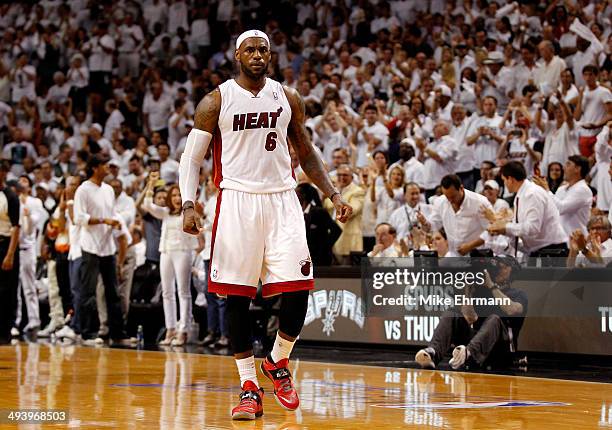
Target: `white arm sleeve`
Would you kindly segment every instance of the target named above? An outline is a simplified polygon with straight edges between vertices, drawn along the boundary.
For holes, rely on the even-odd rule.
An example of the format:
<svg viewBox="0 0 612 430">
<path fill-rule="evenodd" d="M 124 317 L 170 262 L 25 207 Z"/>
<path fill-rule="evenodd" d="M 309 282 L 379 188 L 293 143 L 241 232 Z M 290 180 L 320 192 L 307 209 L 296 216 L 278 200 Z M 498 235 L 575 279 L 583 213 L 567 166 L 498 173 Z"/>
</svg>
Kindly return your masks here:
<svg viewBox="0 0 612 430">
<path fill-rule="evenodd" d="M 184 151 L 180 159 L 179 172 L 179 186 L 182 199 L 182 202 L 190 201 L 194 202 L 196 198 L 196 194 L 199 184 L 199 172 L 212 137 L 211 133 L 194 128 L 190 132 L 187 138 Z"/>
</svg>

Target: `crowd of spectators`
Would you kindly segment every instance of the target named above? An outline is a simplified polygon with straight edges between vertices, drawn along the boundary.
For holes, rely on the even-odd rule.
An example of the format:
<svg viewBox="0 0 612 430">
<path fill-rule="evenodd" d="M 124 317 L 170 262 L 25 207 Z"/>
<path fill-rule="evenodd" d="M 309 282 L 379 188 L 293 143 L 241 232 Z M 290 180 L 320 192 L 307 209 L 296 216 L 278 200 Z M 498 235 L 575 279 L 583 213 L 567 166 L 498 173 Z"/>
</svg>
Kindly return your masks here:
<svg viewBox="0 0 612 430">
<path fill-rule="evenodd" d="M 110 220 L 116 245 L 118 298 L 107 296 L 126 318 L 131 295 L 147 296 L 144 280 L 159 279 L 161 219 L 173 211 L 172 194 L 178 179 L 178 162 L 193 122 L 194 108 L 206 93 L 236 74 L 233 44 L 243 29 L 258 28 L 270 35 L 272 56 L 268 76 L 298 90 L 306 104 L 308 130 L 338 189 L 355 211 L 346 225 L 333 222 L 333 206 L 313 188 L 293 158 L 308 230 L 313 264 L 317 265 L 350 264 L 359 256 L 406 256 L 418 251 L 436 251 L 439 257 L 465 255 L 478 249 L 526 257 L 547 251 L 569 256 L 571 264 L 599 264 L 612 255 L 610 228 L 612 197 L 612 25 L 612 5 L 602 0 L 509 1 L 504 0 L 292 1 L 257 2 L 164 0 L 134 1 L 44 0 L 39 2 L 13 2 L 0 5 L 0 151 L 8 185 L 21 197 L 21 252 L 28 262 L 21 289 L 29 312 L 27 329 L 39 328 L 39 317 L 34 310 L 36 298 L 48 284 L 53 330 L 62 326 L 81 281 L 73 270 L 79 219 L 71 219 L 75 196 L 94 164 L 109 161 L 103 181 L 112 187 L 116 217 Z M 202 169 L 200 200 L 210 230 L 216 191 L 209 180 L 213 161 L 209 153 Z M 205 280 L 206 255 L 196 258 L 192 284 Z M 214 300 L 215 315 L 224 309 L 201 288 L 195 303 L 202 305 Z M 224 328 L 213 321 L 212 341 L 223 334 Z M 208 253 L 205 237 L 192 250 Z M 124 337 L 119 326 L 115 338 Z"/>
</svg>

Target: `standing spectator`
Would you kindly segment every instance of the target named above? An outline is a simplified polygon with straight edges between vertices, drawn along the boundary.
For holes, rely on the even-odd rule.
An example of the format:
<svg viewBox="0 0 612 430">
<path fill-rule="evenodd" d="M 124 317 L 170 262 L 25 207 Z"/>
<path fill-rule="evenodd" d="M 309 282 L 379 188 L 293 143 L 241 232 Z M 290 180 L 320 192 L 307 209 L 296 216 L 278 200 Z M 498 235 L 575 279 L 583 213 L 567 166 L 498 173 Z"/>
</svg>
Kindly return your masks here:
<svg viewBox="0 0 612 430">
<path fill-rule="evenodd" d="M 483 208 L 492 208 L 488 200 L 482 195 L 464 189 L 459 176 L 450 174 L 443 177 L 441 183 L 442 192 L 444 196 L 434 200 L 432 215 L 424 226 L 427 231 L 444 229 L 447 235 L 450 251 L 465 255 L 482 244 L 480 237 L 481 233 L 487 229 L 489 223 L 483 213 Z"/>
<path fill-rule="evenodd" d="M 433 196 L 435 192 L 435 188 L 440 184 L 441 179 L 445 176 L 454 172 L 455 163 L 458 152 L 458 145 L 456 141 L 448 135 L 449 131 L 449 124 L 443 120 L 438 120 L 434 128 L 434 133 L 433 140 L 428 144 L 422 139 L 417 138 L 416 142 L 420 152 L 420 159 L 423 163 L 424 167 L 424 177 L 422 186 L 425 190 L 426 199 Z"/>
<path fill-rule="evenodd" d="M 552 42 L 544 39 L 538 46 L 538 49 L 543 61 L 538 67 L 536 71 L 536 83 L 544 94 L 551 94 L 559 85 L 561 72 L 567 68 L 565 61 L 555 54 L 554 46 Z"/>
<path fill-rule="evenodd" d="M 508 191 L 515 194 L 514 203 L 514 214 L 512 222 L 501 220 L 491 225 L 488 230 L 490 234 L 502 234 L 513 238 L 515 242 L 515 249 L 518 250 L 518 239 L 522 240 L 524 252 L 532 257 L 537 257 L 551 250 L 558 250 L 560 256 L 567 256 L 568 251 L 566 234 L 561 224 L 559 212 L 554 202 L 553 196 L 532 182 L 527 180 L 526 170 L 521 163 L 513 161 L 504 165 L 501 169 L 501 173 L 504 184 Z"/>
<path fill-rule="evenodd" d="M 162 93 L 162 84 L 158 82 L 151 83 L 151 93 L 146 95 L 144 100 L 142 109 L 143 115 L 143 123 L 146 134 L 150 136 L 154 132 L 158 132 L 164 140 L 168 138 L 168 120 L 172 111 L 172 100 L 167 96 Z"/>
<path fill-rule="evenodd" d="M 136 79 L 139 75 L 140 53 L 144 36 L 142 30 L 138 25 L 134 23 L 133 16 L 128 12 L 124 17 L 124 22 L 118 29 L 117 45 L 119 54 L 117 60 L 119 68 L 118 71 L 120 77 L 129 76 Z"/>
<path fill-rule="evenodd" d="M 377 106 L 370 104 L 364 108 L 364 119 L 357 118 L 355 122 L 355 129 L 350 139 L 355 148 L 357 154 L 356 167 L 368 166 L 368 156 L 377 150 L 385 151 L 387 148 L 387 143 L 389 131 L 379 120 Z"/>
<path fill-rule="evenodd" d="M 353 183 L 353 173 L 351 169 L 348 165 L 341 165 L 337 170 L 337 185 L 343 200 L 353 208 L 352 214 L 346 223 L 340 224 L 342 229 L 342 233 L 333 248 L 333 252 L 337 260 L 344 265 L 350 265 L 350 252 L 361 252 L 363 248 L 362 234 L 361 225 L 362 211 L 365 195 L 365 191 L 359 186 Z M 324 203 L 324 207 L 330 214 L 332 219 L 336 219 L 332 202 L 327 198 Z"/>
<path fill-rule="evenodd" d="M 404 180 L 406 184 L 412 182 L 416 183 L 419 187 L 423 187 L 424 175 L 424 168 L 423 163 L 421 163 L 415 155 L 415 148 L 408 140 L 404 140 L 400 143 L 399 154 L 400 159 L 395 163 L 390 166 L 390 170 L 397 166 L 401 167 L 405 172 Z"/>
<path fill-rule="evenodd" d="M 13 130 L 13 138 L 12 142 L 4 146 L 2 150 L 2 158 L 10 161 L 12 175 L 18 176 L 24 173 L 24 169 L 23 165 L 25 157 L 30 157 L 35 159 L 37 155 L 33 145 L 25 139 L 24 135 L 20 127 L 15 127 Z"/>
<path fill-rule="evenodd" d="M 487 180 L 484 184 L 483 194 L 488 200 L 492 206 L 492 209 L 497 213 L 504 210 L 508 210 L 510 208 L 508 202 L 504 200 L 499 198 L 500 187 L 497 181 L 493 180 Z"/>
<path fill-rule="evenodd" d="M 342 229 L 333 220 L 322 206 L 317 190 L 311 185 L 306 183 L 302 183 L 297 186 L 296 190 L 304 215 L 306 225 L 307 241 L 313 265 L 317 266 L 330 266 L 332 263 L 332 248 L 342 233 Z"/>
<path fill-rule="evenodd" d="M 119 297 L 117 293 L 117 277 L 115 253 L 116 249 L 115 242 L 112 238 L 112 230 L 121 228 L 121 223 L 115 209 L 115 197 L 112 187 L 102 181 L 108 175 L 108 157 L 102 154 L 96 154 L 88 161 L 88 169 L 89 179 L 78 188 L 75 194 L 74 213 L 75 221 L 81 228 L 79 237 L 82 255 L 80 302 L 80 319 L 82 335 L 85 342 L 94 340 L 97 334 L 96 325 L 97 314 L 96 309 L 96 287 L 99 275 L 102 275 L 107 308 L 110 338 L 115 341 L 121 341 L 127 338 L 122 317 Z"/>
<path fill-rule="evenodd" d="M 120 141 L 121 133 L 121 128 L 122 124 L 125 120 L 125 118 L 119 109 L 115 100 L 108 100 L 105 104 L 105 110 L 108 115 L 104 128 L 104 138 L 111 142 Z"/>
<path fill-rule="evenodd" d="M 19 103 L 23 97 L 32 101 L 36 100 L 36 95 L 35 84 L 37 75 L 36 70 L 33 66 L 28 64 L 28 57 L 26 53 L 22 52 L 17 57 L 14 66 L 9 73 L 9 78 L 11 82 L 12 95 L 11 100 L 14 104 Z"/>
<path fill-rule="evenodd" d="M 482 163 L 486 161 L 494 160 L 497 154 L 499 147 L 503 142 L 503 138 L 500 126 L 503 119 L 497 112 L 497 100 L 493 97 L 488 96 L 483 98 L 482 107 L 483 114 L 473 121 L 471 129 L 468 133 L 467 141 L 467 145 L 474 145 L 475 157 L 474 174 L 477 180 L 481 178 L 479 169 Z M 480 192 L 477 188 L 475 191 Z"/>
<path fill-rule="evenodd" d="M 321 147 L 323 159 L 328 165 L 332 164 L 333 152 L 339 148 L 344 148 L 348 149 L 348 139 L 349 129 L 348 125 L 336 109 L 336 105 L 334 101 L 330 101 L 327 106 L 325 112 L 316 127 L 316 131 L 319 137 L 318 142 Z"/>
<path fill-rule="evenodd" d="M 81 180 L 79 176 L 71 176 L 66 179 L 66 185 L 64 197 L 65 209 L 60 203 L 58 218 L 60 224 L 60 228 L 67 228 L 69 239 L 69 250 L 68 257 L 70 289 L 72 297 L 72 302 L 73 314 L 69 325 L 64 325 L 56 334 L 58 339 L 69 342 L 76 342 L 77 336 L 81 334 L 80 317 L 80 289 L 81 275 L 80 271 L 82 259 L 82 254 L 80 244 L 80 236 L 81 226 L 75 223 L 74 204 L 74 197 Z M 54 325 L 58 326 L 63 324 L 58 315 Z M 65 215 L 62 222 L 62 215 Z"/>
<path fill-rule="evenodd" d="M 57 156 L 57 161 L 53 167 L 54 173 L 55 178 L 62 178 L 70 176 L 75 174 L 77 166 L 72 160 L 73 148 L 67 143 L 62 143 L 59 148 L 59 152 Z"/>
<path fill-rule="evenodd" d="M 159 248 L 160 254 L 160 269 L 166 330 L 166 338 L 161 341 L 160 345 L 182 346 L 186 343 L 192 320 L 192 307 L 190 287 L 191 276 L 191 268 L 194 258 L 194 252 L 198 247 L 198 238 L 183 232 L 181 210 L 182 202 L 178 185 L 173 185 L 168 189 L 166 207 L 157 206 L 153 202 L 153 187 L 157 176 L 152 176 L 146 187 L 143 209 L 162 221 L 162 229 Z M 180 319 L 177 327 L 175 279 L 178 287 Z"/>
<path fill-rule="evenodd" d="M 218 195 L 218 190 L 211 176 L 206 180 L 206 189 L 208 197 L 204 206 L 204 218 L 203 222 L 204 236 L 204 249 L 200 252 L 204 265 L 203 270 L 198 272 L 199 278 L 205 283 L 205 297 L 208 305 L 206 314 L 207 314 L 208 335 L 202 341 L 203 346 L 213 345 L 219 348 L 224 348 L 229 345 L 227 321 L 225 315 L 226 303 L 226 299 L 220 297 L 216 294 L 208 292 L 208 280 L 210 264 L 210 257 L 213 225 L 214 221 Z M 198 305 L 198 299 L 196 299 L 196 305 Z"/>
<path fill-rule="evenodd" d="M 568 238 L 574 231 L 579 230 L 585 235 L 587 231 L 587 224 L 589 220 L 593 198 L 593 194 L 586 182 L 585 179 L 590 169 L 588 158 L 578 155 L 574 155 L 569 157 L 564 169 L 565 175 L 565 183 L 558 188 L 554 195 L 554 202 L 559 211 L 561 224 Z M 544 178 L 538 177 L 533 181 L 546 190 L 549 190 L 547 181 Z"/>
<path fill-rule="evenodd" d="M 579 146 L 580 154 L 587 157 L 591 157 L 594 153 L 594 147 L 597 140 L 597 135 L 602 131 L 602 127 L 612 118 L 612 92 L 607 88 L 599 84 L 597 79 L 599 73 L 598 66 L 588 65 L 583 68 L 583 75 L 586 85 L 580 88 L 578 100 L 576 109 L 574 113 L 574 119 L 579 122 L 580 127 L 578 132 L 579 136 Z"/>
<path fill-rule="evenodd" d="M 87 88 L 89 84 L 89 79 L 90 73 L 82 54 L 76 52 L 71 59 L 70 63 L 70 67 L 67 73 L 67 81 L 70 86 L 69 96 L 72 100 L 72 106 L 74 111 L 79 111 L 84 112 L 87 108 Z"/>
<path fill-rule="evenodd" d="M 536 73 L 538 69 L 536 62 L 536 48 L 531 42 L 527 42 L 522 45 L 520 50 L 522 62 L 516 65 L 512 68 L 514 76 L 514 96 L 522 94 L 524 86 L 535 84 L 536 78 Z"/>
<path fill-rule="evenodd" d="M 25 328 L 26 332 L 36 333 L 40 328 L 39 302 L 38 293 L 36 287 L 36 247 L 41 217 L 45 211 L 40 200 L 31 196 L 32 181 L 28 176 L 24 175 L 19 178 L 20 194 L 19 192 L 20 208 L 20 230 L 19 257 L 20 265 L 19 269 L 20 287 L 20 292 L 22 292 L 26 307 L 28 322 Z M 17 309 L 17 317 L 16 326 L 19 327 L 21 313 L 21 309 Z"/>
<path fill-rule="evenodd" d="M 135 222 L 136 212 L 135 201 L 125 193 L 121 179 L 114 178 L 107 183 L 113 188 L 115 199 L 115 212 L 120 215 L 122 220 L 125 222 L 126 226 L 131 226 Z"/>
<path fill-rule="evenodd" d="M 189 27 L 187 17 L 188 19 L 188 10 L 186 2 L 183 0 L 173 0 L 170 5 L 168 9 L 168 33 L 172 34 L 176 34 L 179 28 L 188 29 Z"/>
<path fill-rule="evenodd" d="M 178 171 L 179 163 L 175 160 L 170 158 L 170 146 L 166 142 L 162 142 L 157 146 L 160 163 L 160 178 L 167 184 L 172 184 L 177 183 L 178 179 Z"/>
<path fill-rule="evenodd" d="M 404 172 L 402 168 L 398 166 L 394 167 L 387 176 L 387 168 L 384 166 L 378 169 L 378 179 L 382 179 L 382 185 L 378 184 L 377 180 L 372 181 L 367 197 L 376 205 L 376 221 L 377 225 L 388 221 L 392 212 L 401 205 L 404 199 L 403 195 L 404 177 Z"/>
<path fill-rule="evenodd" d="M 477 116 L 467 117 L 467 109 L 462 104 L 455 104 L 451 110 L 452 124 L 449 135 L 457 142 L 457 157 L 454 169 L 460 177 L 465 188 L 469 190 L 473 190 L 475 185 L 474 175 L 475 157 L 474 145 L 467 145 L 467 137 L 470 130 L 472 122 Z"/>
<path fill-rule="evenodd" d="M 5 185 L 6 177 L 9 171 L 8 163 L 0 159 L 0 258 L 1 262 L 0 273 L 1 280 L 0 285 L 0 303 L 2 307 L 0 314 L 0 344 L 9 344 L 11 337 L 11 328 L 15 318 L 15 314 L 20 264 L 19 259 L 18 247 L 20 232 L 20 205 L 18 196 Z"/>
<path fill-rule="evenodd" d="M 480 88 L 481 95 L 485 97 L 492 97 L 496 100 L 496 104 L 501 112 L 505 111 L 509 103 L 509 99 L 512 94 L 514 80 L 512 70 L 508 67 L 504 65 L 504 57 L 502 52 L 496 51 L 492 51 L 482 63 L 488 67 L 485 69 L 480 69 L 477 74 L 477 83 Z"/>
<path fill-rule="evenodd" d="M 543 124 L 542 117 L 544 106 L 539 106 L 535 116 L 535 120 L 536 126 L 542 130 L 545 137 L 544 147 L 540 170 L 542 175 L 547 175 L 547 170 L 550 163 L 554 162 L 561 163 L 565 163 L 569 156 L 578 154 L 577 137 L 575 133 L 574 121 L 572 112 L 559 91 L 555 96 L 551 96 L 548 100 L 548 108 L 550 121 Z"/>
<path fill-rule="evenodd" d="M 185 100 L 178 99 L 174 101 L 174 111 L 168 120 L 168 143 L 172 154 L 176 156 L 179 143 L 183 137 L 187 136 L 187 124 L 190 120 L 191 115 L 188 111 L 188 107 Z"/>
<path fill-rule="evenodd" d="M 115 51 L 115 40 L 108 33 L 108 23 L 104 22 L 99 22 L 94 30 L 94 36 L 83 46 L 83 50 L 89 54 L 90 85 L 89 91 L 106 97 L 110 95 L 113 60 L 113 56 Z"/>
<path fill-rule="evenodd" d="M 499 147 L 497 159 L 504 162 L 517 161 L 524 165 L 526 170 L 530 176 L 534 175 L 536 166 L 541 159 L 542 154 L 534 149 L 536 142 L 535 138 L 529 136 L 529 120 L 525 116 L 516 121 L 516 128 L 509 131 L 506 135 L 504 143 Z"/>
</svg>

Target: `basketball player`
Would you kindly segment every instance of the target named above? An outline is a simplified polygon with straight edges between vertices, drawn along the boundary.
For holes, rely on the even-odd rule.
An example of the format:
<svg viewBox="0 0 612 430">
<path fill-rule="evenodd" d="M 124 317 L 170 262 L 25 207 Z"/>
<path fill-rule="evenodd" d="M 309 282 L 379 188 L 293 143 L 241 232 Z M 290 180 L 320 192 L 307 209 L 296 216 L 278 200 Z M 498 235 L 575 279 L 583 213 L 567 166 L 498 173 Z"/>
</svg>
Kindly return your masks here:
<svg viewBox="0 0 612 430">
<path fill-rule="evenodd" d="M 258 381 L 252 349 L 249 310 L 250 301 L 255 297 L 259 280 L 263 286 L 263 297 L 282 294 L 279 328 L 273 348 L 261 365 L 262 374 L 272 380 L 277 401 L 284 409 L 295 410 L 300 404 L 288 367 L 288 358 L 303 325 L 307 307 L 308 291 L 314 287 L 311 258 L 308 251 L 302 210 L 295 191 L 296 183 L 289 152 L 289 141 L 297 153 L 302 168 L 312 181 L 334 204 L 337 219 L 344 223 L 352 214 L 352 208 L 342 200 L 341 195 L 332 185 L 319 157 L 315 152 L 306 132 L 304 102 L 297 92 L 265 76 L 271 56 L 269 39 L 265 33 L 252 29 L 240 35 L 236 43 L 235 58 L 240 66 L 239 76 L 222 84 L 199 103 L 194 116 L 194 127 L 188 136 L 179 169 L 179 181 L 183 204 L 183 227 L 186 232 L 198 235 L 202 228 L 194 209 L 195 194 L 199 184 L 199 171 L 210 141 L 213 145 L 213 179 L 220 190 L 213 224 L 209 281 L 209 292 L 227 296 L 226 310 L 232 347 L 239 374 L 242 391 L 239 404 L 232 411 L 232 419 L 255 419 L 263 414 L 262 398 L 263 392 Z"/>
</svg>

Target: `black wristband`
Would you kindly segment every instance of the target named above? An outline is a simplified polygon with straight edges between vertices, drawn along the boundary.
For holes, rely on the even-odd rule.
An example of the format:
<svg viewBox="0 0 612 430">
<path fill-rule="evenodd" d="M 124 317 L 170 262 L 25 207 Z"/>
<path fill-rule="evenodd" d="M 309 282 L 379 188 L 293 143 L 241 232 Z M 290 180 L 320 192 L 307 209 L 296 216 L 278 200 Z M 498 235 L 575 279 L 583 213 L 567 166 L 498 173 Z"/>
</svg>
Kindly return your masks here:
<svg viewBox="0 0 612 430">
<path fill-rule="evenodd" d="M 336 194 L 341 195 L 341 193 L 337 191 L 333 193 L 332 193 L 329 198 L 331 202 L 332 200 L 333 202 L 333 198 Z"/>
</svg>

